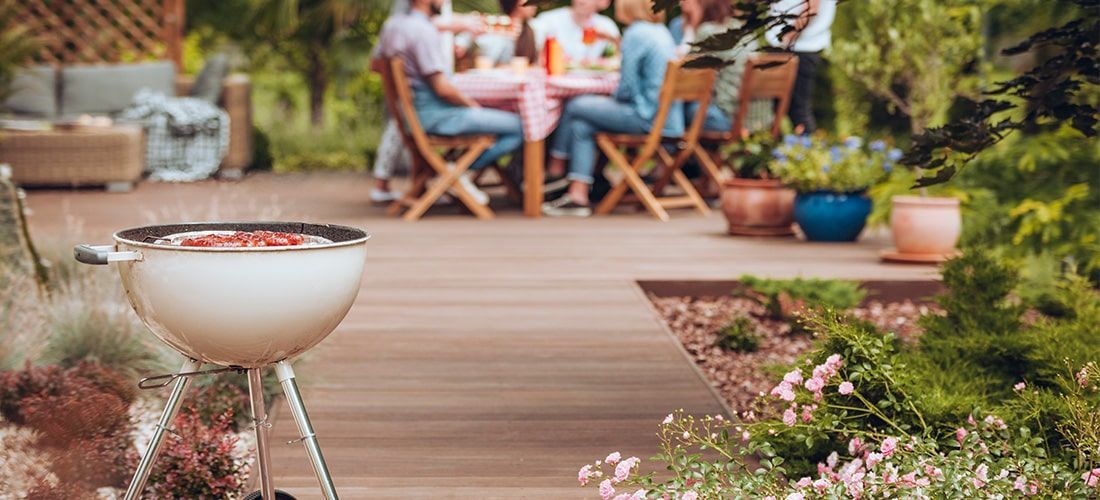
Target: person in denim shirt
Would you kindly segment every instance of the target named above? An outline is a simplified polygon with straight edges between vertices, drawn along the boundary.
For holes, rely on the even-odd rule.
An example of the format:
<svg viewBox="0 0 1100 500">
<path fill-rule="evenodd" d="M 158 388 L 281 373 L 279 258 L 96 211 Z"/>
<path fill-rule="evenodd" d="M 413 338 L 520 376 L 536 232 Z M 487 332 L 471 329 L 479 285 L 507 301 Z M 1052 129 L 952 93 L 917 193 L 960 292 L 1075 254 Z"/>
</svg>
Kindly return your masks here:
<svg viewBox="0 0 1100 500">
<path fill-rule="evenodd" d="M 413 91 L 413 99 L 419 121 L 426 133 L 443 136 L 452 136 L 474 134 L 490 134 L 496 136 L 495 144 L 479 156 L 470 167 L 472 171 L 486 166 L 519 147 L 523 141 L 521 120 L 517 114 L 500 110 L 483 108 L 452 85 L 447 78 L 450 69 L 444 56 L 442 36 L 428 16 L 442 5 L 442 0 L 412 0 L 408 14 L 391 17 L 384 25 L 378 41 L 377 58 L 401 57 Z M 463 188 L 471 193 L 482 204 L 488 203 L 488 195 L 475 187 L 472 178 L 474 172 L 468 172 L 458 179 Z"/>
<path fill-rule="evenodd" d="M 652 0 L 616 0 L 615 5 L 616 20 L 627 26 L 622 39 L 621 81 L 614 96 L 586 95 L 575 97 L 567 103 L 560 124 L 551 145 L 547 192 L 567 183 L 568 189 L 562 196 L 543 204 L 543 213 L 553 216 L 590 216 L 589 190 L 592 183 L 597 152 L 594 136 L 600 132 L 643 134 L 649 131 L 658 107 L 660 93 L 668 63 L 676 57 L 676 47 L 671 35 L 663 23 L 663 14 L 652 12 Z M 663 128 L 663 134 L 668 137 L 678 137 L 684 133 L 683 111 L 681 103 L 674 103 Z M 569 165 L 565 183 L 560 179 Z"/>
</svg>

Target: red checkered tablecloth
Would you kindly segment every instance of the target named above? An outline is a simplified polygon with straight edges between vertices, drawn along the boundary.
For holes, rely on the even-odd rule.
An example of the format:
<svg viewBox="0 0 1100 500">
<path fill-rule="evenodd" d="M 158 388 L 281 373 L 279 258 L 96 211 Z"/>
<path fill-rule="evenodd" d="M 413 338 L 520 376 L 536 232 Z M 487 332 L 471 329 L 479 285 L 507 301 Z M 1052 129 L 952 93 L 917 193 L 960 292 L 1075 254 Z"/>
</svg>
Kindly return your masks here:
<svg viewBox="0 0 1100 500">
<path fill-rule="evenodd" d="M 523 75 L 516 75 L 507 70 L 494 70 L 455 74 L 450 80 L 462 93 L 486 106 L 516 111 L 520 115 L 526 141 L 537 141 L 545 139 L 555 128 L 561 116 L 563 99 L 583 94 L 612 94 L 618 85 L 619 77 L 618 73 L 577 73 L 549 77 L 540 71 L 531 71 Z"/>
</svg>

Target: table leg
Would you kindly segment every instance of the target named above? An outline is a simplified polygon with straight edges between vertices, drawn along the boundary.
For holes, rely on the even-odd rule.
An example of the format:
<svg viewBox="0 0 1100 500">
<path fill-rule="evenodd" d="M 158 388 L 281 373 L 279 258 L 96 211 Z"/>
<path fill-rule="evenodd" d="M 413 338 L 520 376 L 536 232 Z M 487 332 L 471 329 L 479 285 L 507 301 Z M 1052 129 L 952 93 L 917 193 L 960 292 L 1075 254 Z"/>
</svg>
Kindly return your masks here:
<svg viewBox="0 0 1100 500">
<path fill-rule="evenodd" d="M 537 218 L 541 216 L 541 206 L 543 201 L 544 165 L 544 140 L 524 141 L 524 214 L 528 217 Z"/>
</svg>

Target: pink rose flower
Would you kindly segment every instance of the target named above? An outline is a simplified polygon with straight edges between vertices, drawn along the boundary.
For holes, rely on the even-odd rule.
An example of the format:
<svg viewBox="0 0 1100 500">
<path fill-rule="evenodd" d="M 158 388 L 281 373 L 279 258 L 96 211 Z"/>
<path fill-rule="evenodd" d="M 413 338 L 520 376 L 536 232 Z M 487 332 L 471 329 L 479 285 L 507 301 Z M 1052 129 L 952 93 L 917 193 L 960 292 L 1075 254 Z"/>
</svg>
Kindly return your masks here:
<svg viewBox="0 0 1100 500">
<path fill-rule="evenodd" d="M 662 422 L 663 425 L 666 425 L 671 424 L 674 418 L 672 413 L 669 413 Z"/>
<path fill-rule="evenodd" d="M 1090 471 L 1086 472 L 1082 475 L 1082 479 L 1088 487 L 1092 487 L 1095 488 L 1100 482 L 1100 466 Z"/>
<path fill-rule="evenodd" d="M 602 500 L 610 500 L 615 493 L 615 490 L 610 479 L 606 479 L 599 484 L 599 493 Z"/>
<path fill-rule="evenodd" d="M 1026 493 L 1026 489 L 1025 487 L 1027 482 L 1025 476 L 1021 475 L 1016 478 L 1013 486 L 1013 490 L 1014 490 Z"/>
<path fill-rule="evenodd" d="M 796 492 L 788 495 L 785 500 L 805 500 L 805 496 L 801 493 L 800 492 Z"/>
<path fill-rule="evenodd" d="M 578 480 L 581 486 L 585 486 L 588 482 L 591 476 L 591 465 L 584 465 L 578 472 Z"/>
<path fill-rule="evenodd" d="M 880 451 L 885 457 L 889 457 L 893 455 L 897 448 L 898 442 L 897 438 L 893 437 L 888 437 L 882 443 Z"/>
<path fill-rule="evenodd" d="M 1088 384 L 1088 366 L 1085 366 L 1077 373 L 1075 377 L 1077 381 L 1081 387 L 1086 387 Z"/>
<path fill-rule="evenodd" d="M 848 448 L 849 454 L 854 456 L 858 454 L 862 448 L 862 441 L 858 436 L 852 438 L 848 444 Z"/>
<path fill-rule="evenodd" d="M 824 387 L 825 383 L 823 379 L 815 377 L 806 381 L 804 385 L 806 389 L 816 393 L 821 391 Z"/>
<path fill-rule="evenodd" d="M 636 491 L 631 495 L 629 500 L 644 500 L 646 496 L 646 492 L 644 489 L 640 489 Z"/>
<path fill-rule="evenodd" d="M 791 408 L 787 408 L 783 414 L 782 419 L 783 423 L 788 426 L 794 426 L 797 422 L 797 416 Z"/>
<path fill-rule="evenodd" d="M 742 440 L 747 442 L 748 441 L 749 441 L 751 436 L 749 431 L 747 430 L 746 430 L 742 432 Z"/>
<path fill-rule="evenodd" d="M 975 471 L 975 477 L 972 481 L 976 488 L 981 488 L 989 482 L 988 473 L 988 464 L 980 464 Z"/>
<path fill-rule="evenodd" d="M 838 370 L 842 365 L 842 357 L 838 354 L 833 354 L 828 357 L 825 364 L 834 370 Z"/>
<path fill-rule="evenodd" d="M 681 495 L 680 500 L 698 500 L 698 495 L 696 492 L 692 491 L 687 491 Z"/>
<path fill-rule="evenodd" d="M 793 390 L 793 386 L 789 382 L 784 381 L 771 390 L 770 394 L 774 397 L 776 397 L 785 401 L 793 401 L 795 398 L 795 394 Z"/>
<path fill-rule="evenodd" d="M 614 465 L 618 463 L 621 459 L 621 454 L 618 452 L 613 452 L 606 457 L 604 461 L 610 465 Z"/>
<path fill-rule="evenodd" d="M 1013 387 L 1014 391 L 1018 392 L 1023 391 L 1026 387 L 1026 383 L 1024 382 L 1017 382 Z"/>
<path fill-rule="evenodd" d="M 965 428 L 960 427 L 956 430 L 955 437 L 959 444 L 962 444 L 965 440 L 969 433 Z"/>
<path fill-rule="evenodd" d="M 825 478 L 821 478 L 814 481 L 813 486 L 818 493 L 822 493 L 827 490 L 831 483 Z"/>
<path fill-rule="evenodd" d="M 803 477 L 795 483 L 795 488 L 805 488 L 811 486 L 813 482 L 810 477 Z"/>
<path fill-rule="evenodd" d="M 867 455 L 866 462 L 868 468 L 872 468 L 883 460 L 884 456 L 882 453 L 872 452 Z"/>
<path fill-rule="evenodd" d="M 835 451 L 828 455 L 826 459 L 826 464 L 830 470 L 836 467 L 839 457 Z"/>
<path fill-rule="evenodd" d="M 616 483 L 620 482 L 628 478 L 630 473 L 637 465 L 641 461 L 636 457 L 631 457 L 625 460 L 624 460 L 617 465 L 615 469 L 614 478 L 613 482 Z"/>
<path fill-rule="evenodd" d="M 792 385 L 798 385 L 802 383 L 803 377 L 800 369 L 795 369 L 784 375 L 783 381 L 788 383 Z"/>
<path fill-rule="evenodd" d="M 916 471 L 913 471 L 903 475 L 899 478 L 899 482 L 906 487 L 916 487 Z"/>
<path fill-rule="evenodd" d="M 808 406 L 804 406 L 802 412 L 801 417 L 803 422 L 808 423 L 812 421 L 813 415 L 813 408 Z"/>
<path fill-rule="evenodd" d="M 847 395 L 851 394 L 854 390 L 854 386 L 850 381 L 845 381 L 840 384 L 838 388 L 838 392 L 842 395 Z"/>
</svg>

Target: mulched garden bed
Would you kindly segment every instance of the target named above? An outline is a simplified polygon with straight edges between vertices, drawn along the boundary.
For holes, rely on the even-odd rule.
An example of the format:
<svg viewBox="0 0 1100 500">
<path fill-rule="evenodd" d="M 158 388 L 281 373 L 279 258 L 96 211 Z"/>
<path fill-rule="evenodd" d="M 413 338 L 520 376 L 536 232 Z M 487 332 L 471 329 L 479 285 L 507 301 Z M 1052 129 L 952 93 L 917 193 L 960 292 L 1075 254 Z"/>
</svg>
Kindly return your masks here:
<svg viewBox="0 0 1100 500">
<path fill-rule="evenodd" d="M 749 298 L 730 295 L 706 296 L 659 296 L 650 292 L 649 297 L 660 315 L 710 382 L 735 412 L 750 409 L 751 402 L 761 394 L 770 390 L 783 376 L 769 367 L 790 365 L 809 349 L 813 340 L 811 334 L 795 330 L 786 322 L 768 318 L 764 306 Z M 850 312 L 856 317 L 871 322 L 885 330 L 895 332 L 902 340 L 912 340 L 921 332 L 915 321 L 923 314 L 927 313 L 933 305 L 908 299 L 881 300 L 869 299 Z M 749 317 L 756 323 L 759 346 L 755 352 L 737 352 L 718 346 L 719 334 L 737 316 Z"/>
</svg>

